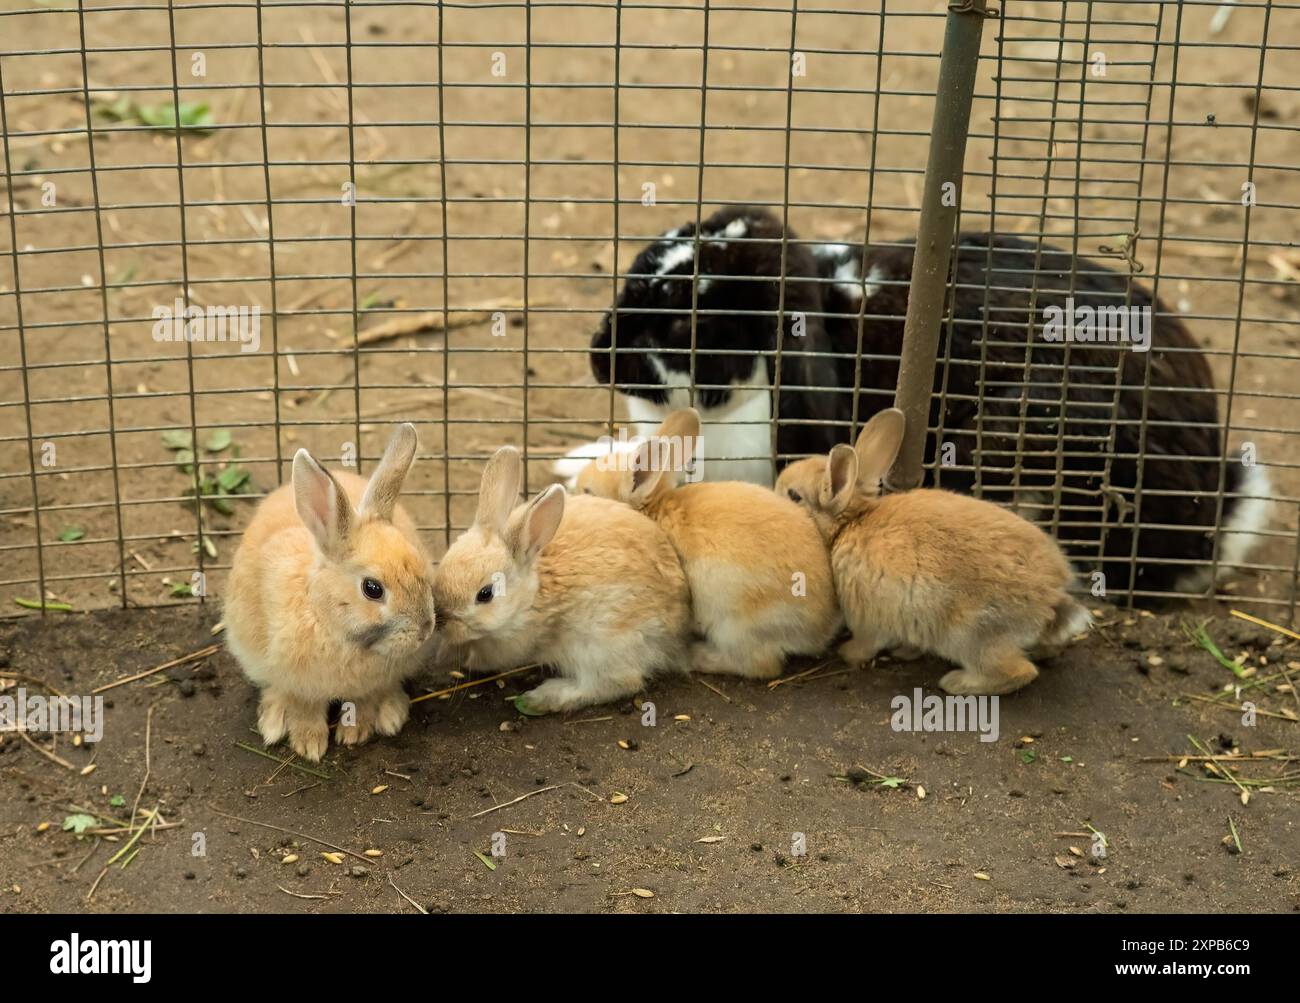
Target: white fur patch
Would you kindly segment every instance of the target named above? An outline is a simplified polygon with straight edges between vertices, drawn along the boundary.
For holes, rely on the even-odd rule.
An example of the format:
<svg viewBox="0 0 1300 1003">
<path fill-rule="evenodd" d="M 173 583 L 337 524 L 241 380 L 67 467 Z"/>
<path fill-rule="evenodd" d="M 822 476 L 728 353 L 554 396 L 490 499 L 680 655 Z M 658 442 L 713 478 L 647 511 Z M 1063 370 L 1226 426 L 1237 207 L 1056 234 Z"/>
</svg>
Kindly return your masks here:
<svg viewBox="0 0 1300 1003">
<path fill-rule="evenodd" d="M 726 225 L 721 232 L 721 235 L 730 238 L 739 238 L 745 236 L 748 230 L 748 222 L 744 217 L 740 217 L 733 220 Z"/>
<path fill-rule="evenodd" d="M 812 250 L 815 256 L 835 260 L 839 260 L 847 257 L 851 249 L 849 245 L 841 243 L 837 244 L 821 244 L 813 245 Z"/>
<path fill-rule="evenodd" d="M 867 299 L 873 298 L 880 290 L 887 277 L 886 273 L 878 265 L 872 265 L 868 272 L 864 287 Z"/>
<path fill-rule="evenodd" d="M 629 451 L 644 441 L 636 436 L 628 438 L 626 449 L 615 439 L 605 438 L 575 447 L 566 452 L 565 456 L 552 461 L 552 471 L 562 479 L 567 490 L 572 491 L 575 486 L 577 476 L 591 461 L 610 454 Z"/>
<path fill-rule="evenodd" d="M 1266 527 L 1272 505 L 1269 496 L 1273 489 L 1266 468 L 1256 465 L 1246 468 L 1246 474 L 1237 492 L 1239 497 L 1224 501 L 1229 506 L 1227 522 L 1220 531 L 1218 577 L 1221 581 L 1235 568 L 1243 564 L 1260 538 L 1259 534 Z M 1204 591 L 1209 582 L 1210 570 L 1209 566 L 1194 568 L 1175 583 L 1177 591 L 1194 592 Z"/>
<path fill-rule="evenodd" d="M 694 256 L 694 242 L 684 240 L 670 246 L 660 260 L 656 271 L 656 275 L 665 275 L 673 272 L 681 265 L 692 260 Z"/>
<path fill-rule="evenodd" d="M 869 300 L 879 292 L 887 276 L 879 266 L 873 264 L 868 271 L 865 283 L 860 276 L 861 253 L 846 244 L 824 244 L 812 246 L 814 255 L 837 263 L 833 275 L 835 287 L 852 302 L 859 305 L 864 295 Z"/>
<path fill-rule="evenodd" d="M 1066 640 L 1087 632 L 1092 626 L 1093 618 L 1089 610 L 1078 604 L 1072 609 L 1070 617 L 1062 627 L 1059 634 L 1062 640 Z"/>
<path fill-rule="evenodd" d="M 698 407 L 702 423 L 701 472 L 706 481 L 741 480 L 770 487 L 774 480 L 774 467 L 771 457 L 771 393 L 764 364 L 759 360 L 749 380 L 734 382 L 730 401 L 726 405 L 713 408 Z M 629 418 L 640 436 L 652 435 L 669 412 L 690 406 L 688 374 L 669 371 L 655 355 L 646 356 L 669 391 L 668 403 L 661 405 L 630 395 L 625 396 Z"/>
</svg>

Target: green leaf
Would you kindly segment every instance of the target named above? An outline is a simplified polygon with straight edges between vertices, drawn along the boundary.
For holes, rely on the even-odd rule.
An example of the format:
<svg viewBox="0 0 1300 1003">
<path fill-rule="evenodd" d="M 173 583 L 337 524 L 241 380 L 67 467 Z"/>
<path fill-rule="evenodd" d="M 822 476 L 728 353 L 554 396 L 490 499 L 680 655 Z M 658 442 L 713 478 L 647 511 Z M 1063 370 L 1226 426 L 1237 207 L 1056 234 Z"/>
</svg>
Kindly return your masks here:
<svg viewBox="0 0 1300 1003">
<path fill-rule="evenodd" d="M 1223 666 L 1231 671 L 1238 678 L 1247 678 L 1245 668 L 1225 655 L 1212 640 L 1203 623 L 1194 630 L 1188 626 L 1184 626 L 1185 633 L 1205 650 Z"/>
<path fill-rule="evenodd" d="M 95 110 L 104 117 L 116 121 L 125 121 L 135 117 L 135 111 L 131 100 L 127 97 L 122 97 L 111 103 L 98 103 Z"/>
<path fill-rule="evenodd" d="M 545 716 L 546 712 L 535 709 L 526 701 L 527 694 L 520 694 L 512 698 L 508 698 L 515 708 L 517 712 L 525 716 L 536 717 Z"/>
<path fill-rule="evenodd" d="M 172 597 L 180 598 L 193 596 L 192 587 L 189 582 L 174 582 L 170 584 L 170 593 Z"/>
<path fill-rule="evenodd" d="M 897 789 L 904 782 L 902 778 L 894 777 L 891 776 L 882 778 L 878 781 L 878 785 L 892 789 Z"/>
<path fill-rule="evenodd" d="M 1034 763 L 1037 758 L 1037 753 L 1031 749 L 1021 750 L 1020 757 L 1023 763 L 1027 765 Z"/>
<path fill-rule="evenodd" d="M 229 465 L 217 475 L 216 482 L 221 491 L 213 493 L 235 494 L 249 480 L 251 475 L 249 471 L 236 465 Z"/>
<path fill-rule="evenodd" d="M 85 530 L 80 527 L 74 526 L 69 526 L 58 534 L 58 540 L 62 542 L 73 542 L 84 538 L 85 534 Z"/>
<path fill-rule="evenodd" d="M 187 473 L 192 473 L 195 456 L 192 450 L 185 448 L 175 451 L 174 461 L 178 467 Z"/>
<path fill-rule="evenodd" d="M 78 813 L 70 815 L 65 818 L 62 829 L 65 831 L 72 831 L 79 835 L 83 834 L 87 830 L 98 826 L 98 820 L 92 815 Z"/>
<path fill-rule="evenodd" d="M 123 795 L 118 794 L 111 797 L 110 800 L 110 805 L 116 808 L 125 807 L 126 801 Z"/>
<path fill-rule="evenodd" d="M 490 871 L 495 871 L 497 867 L 496 863 L 490 858 L 481 852 L 474 849 L 473 853 Z"/>
<path fill-rule="evenodd" d="M 222 514 L 228 516 L 234 515 L 234 508 L 227 500 L 225 495 L 205 495 L 205 500 L 217 511 Z"/>
<path fill-rule="evenodd" d="M 193 450 L 193 438 L 190 431 L 182 429 L 169 429 L 161 433 L 162 441 L 165 447 L 172 450 Z"/>
<path fill-rule="evenodd" d="M 204 449 L 209 452 L 216 453 L 222 452 L 230 446 L 232 442 L 232 436 L 229 430 L 225 429 L 214 429 L 204 444 Z"/>
<path fill-rule="evenodd" d="M 177 106 L 170 103 L 161 103 L 156 105 L 137 105 L 134 110 L 136 116 L 144 124 L 153 128 L 164 129 L 175 129 L 177 124 Z M 201 102 L 193 103 L 182 101 L 179 105 L 179 120 L 181 128 L 200 130 L 209 129 L 214 123 L 209 104 Z"/>
<path fill-rule="evenodd" d="M 1073 762 L 1073 758 L 1070 756 L 1063 756 L 1059 758 L 1061 762 L 1066 764 L 1070 764 Z"/>
<path fill-rule="evenodd" d="M 43 601 L 29 599 L 21 597 L 15 597 L 14 601 L 16 605 L 27 609 L 69 612 L 73 611 L 73 607 L 67 603 L 52 601 Z"/>
</svg>

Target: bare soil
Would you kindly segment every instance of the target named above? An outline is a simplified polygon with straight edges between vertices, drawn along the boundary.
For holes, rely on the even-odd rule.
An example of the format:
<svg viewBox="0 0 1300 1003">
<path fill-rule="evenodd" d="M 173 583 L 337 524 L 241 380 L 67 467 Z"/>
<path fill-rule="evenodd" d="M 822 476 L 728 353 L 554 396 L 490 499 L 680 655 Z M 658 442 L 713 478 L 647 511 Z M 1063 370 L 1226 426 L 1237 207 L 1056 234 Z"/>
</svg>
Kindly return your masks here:
<svg viewBox="0 0 1300 1003">
<path fill-rule="evenodd" d="M 254 693 L 226 653 L 108 691 L 105 735 L 95 748 L 56 744 L 74 770 L 53 763 L 12 734 L 0 745 L 0 902 L 10 911 L 415 911 L 393 885 L 430 912 L 864 911 L 1275 912 L 1300 909 L 1296 761 L 1241 762 L 1237 775 L 1275 781 L 1243 806 L 1237 787 L 1178 757 L 1198 754 L 1189 735 L 1217 755 L 1297 748 L 1297 722 L 1263 715 L 1244 727 L 1239 709 L 1190 701 L 1184 694 L 1212 696 L 1233 677 L 1204 651 L 1187 645 L 1177 618 L 1109 612 L 1093 636 L 1045 667 L 1037 683 L 1000 703 L 999 741 L 983 744 L 975 733 L 908 733 L 891 729 L 891 700 L 920 686 L 933 693 L 941 665 L 883 662 L 864 672 L 831 665 L 777 687 L 737 681 L 660 680 L 644 697 L 655 704 L 656 726 L 643 726 L 640 700 L 560 717 L 520 718 L 504 700 L 535 682 L 527 673 L 418 704 L 402 734 L 352 751 L 332 747 L 315 777 L 237 747 L 257 744 Z M 209 644 L 210 619 L 187 609 L 73 615 L 49 627 L 30 620 L 0 627 L 11 669 L 77 694 Z M 114 864 L 88 893 L 108 861 L 124 844 L 61 831 L 75 805 L 103 819 L 127 816 L 139 792 L 141 809 L 157 808 L 172 827 L 144 837 L 127 868 Z M 1224 619 L 1208 627 L 1225 652 L 1266 675 L 1298 657 L 1295 643 L 1241 621 Z M 1279 680 L 1254 691 L 1261 711 L 1295 714 L 1296 695 L 1275 690 Z M 356 854 L 331 864 L 320 840 Z M 1094 856 L 1093 828 L 1105 835 L 1106 856 Z M 146 716 L 154 708 L 145 764 Z M 422 691 L 454 684 L 428 679 Z M 206 855 L 192 855 L 201 832 Z"/>
</svg>

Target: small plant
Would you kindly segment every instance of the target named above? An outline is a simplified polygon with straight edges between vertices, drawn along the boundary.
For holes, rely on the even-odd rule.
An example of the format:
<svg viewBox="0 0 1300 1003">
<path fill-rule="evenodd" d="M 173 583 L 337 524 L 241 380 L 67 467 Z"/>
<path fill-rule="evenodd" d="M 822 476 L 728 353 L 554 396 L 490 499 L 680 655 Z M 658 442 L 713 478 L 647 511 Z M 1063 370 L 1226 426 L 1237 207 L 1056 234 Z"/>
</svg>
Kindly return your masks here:
<svg viewBox="0 0 1300 1003">
<path fill-rule="evenodd" d="M 138 123 L 154 129 L 176 131 L 178 121 L 181 130 L 190 130 L 201 133 L 209 131 L 214 123 L 210 106 L 205 102 L 162 102 L 155 104 L 139 104 L 125 96 L 113 102 L 97 104 L 95 111 L 101 116 L 112 121 L 124 123 Z"/>
<path fill-rule="evenodd" d="M 213 429 L 202 444 L 201 453 L 210 457 L 231 450 L 231 460 L 216 474 L 205 473 L 199 481 L 197 488 L 198 496 L 221 514 L 229 516 L 235 513 L 229 499 L 251 492 L 251 472 L 235 463 L 240 451 L 228 429 Z M 161 438 L 164 446 L 173 452 L 176 465 L 185 473 L 193 475 L 196 458 L 193 434 L 188 430 L 175 429 L 162 432 Z M 211 557 L 217 557 L 214 545 L 205 540 L 205 552 Z M 192 484 L 184 493 L 193 496 L 197 492 Z"/>
</svg>

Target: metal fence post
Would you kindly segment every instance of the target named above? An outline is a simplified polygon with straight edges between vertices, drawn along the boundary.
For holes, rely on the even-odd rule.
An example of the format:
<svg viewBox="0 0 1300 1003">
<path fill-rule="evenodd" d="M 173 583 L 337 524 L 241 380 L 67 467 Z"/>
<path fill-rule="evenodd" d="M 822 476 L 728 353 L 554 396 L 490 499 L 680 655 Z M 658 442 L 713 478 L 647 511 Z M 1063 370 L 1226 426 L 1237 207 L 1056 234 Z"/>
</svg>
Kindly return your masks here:
<svg viewBox="0 0 1300 1003">
<path fill-rule="evenodd" d="M 984 20 L 992 15 L 985 0 L 953 0 L 948 9 L 914 260 L 912 270 L 895 404 L 908 419 L 903 445 L 887 480 L 891 489 L 906 490 L 919 486 L 923 477 L 923 459 L 940 331 L 960 203 L 964 158 Z"/>
</svg>

